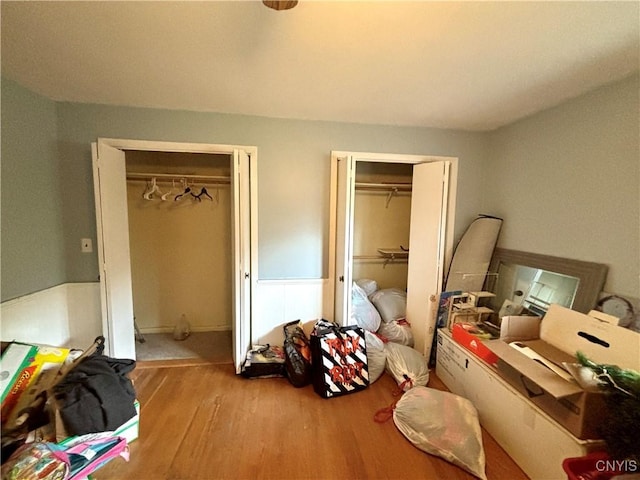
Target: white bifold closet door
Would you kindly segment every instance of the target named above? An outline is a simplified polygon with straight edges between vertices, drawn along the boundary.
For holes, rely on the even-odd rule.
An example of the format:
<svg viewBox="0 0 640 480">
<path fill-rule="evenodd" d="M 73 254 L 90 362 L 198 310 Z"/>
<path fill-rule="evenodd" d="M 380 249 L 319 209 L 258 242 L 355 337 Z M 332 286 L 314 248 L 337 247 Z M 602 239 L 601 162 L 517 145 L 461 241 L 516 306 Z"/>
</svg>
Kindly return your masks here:
<svg viewBox="0 0 640 480">
<path fill-rule="evenodd" d="M 356 163 L 353 156 L 346 157 L 337 159 L 337 200 L 336 223 L 336 276 L 334 300 L 334 321 L 341 325 L 346 325 L 350 324 L 351 300 L 351 287 L 353 280 L 353 241 L 355 194 L 355 179 Z"/>
<path fill-rule="evenodd" d="M 235 148 L 233 155 L 231 173 L 231 180 L 233 244 L 232 262 L 233 268 L 233 309 L 234 325 L 238 325 L 234 319 L 250 319 L 251 305 L 251 230 L 250 205 L 246 204 L 250 198 L 250 175 L 248 170 L 250 166 L 249 158 L 246 152 Z M 239 326 L 233 328 L 233 356 L 235 360 L 237 373 L 239 373 L 247 351 L 245 347 L 249 338 L 249 331 L 245 331 L 245 322 L 240 322 Z"/>
<path fill-rule="evenodd" d="M 103 332 L 106 342 L 106 351 L 111 357 L 136 359 L 130 252 L 125 152 L 101 142 L 92 144 L 94 187 L 96 206 L 99 267 L 100 276 Z"/>
<path fill-rule="evenodd" d="M 413 169 L 407 289 L 407 319 L 411 324 L 416 349 L 428 357 L 430 352 L 434 329 L 435 313 L 430 297 L 441 293 L 444 271 L 444 256 L 447 215 L 449 173 L 449 161 L 431 161 L 414 164 Z M 350 323 L 351 301 L 351 287 L 353 280 L 353 237 L 356 158 L 352 156 L 338 158 L 337 173 L 336 228 L 336 259 L 334 305 L 334 320 L 342 325 Z"/>
<path fill-rule="evenodd" d="M 444 277 L 444 247 L 446 210 L 448 194 L 449 163 L 444 161 L 414 165 L 413 171 L 411 208 L 408 274 L 407 287 L 407 307 L 406 314 L 408 322 L 412 325 L 412 332 L 414 336 L 415 348 L 429 358 L 435 329 L 436 312 L 438 302 L 431 302 L 431 295 L 437 296 L 441 293 Z"/>
<path fill-rule="evenodd" d="M 92 144 L 93 165 L 97 228 L 103 331 L 106 341 L 106 353 L 117 358 L 136 358 L 128 215 L 125 154 L 120 144 L 117 149 L 104 139 Z M 233 316 L 232 322 L 233 344 L 233 358 L 238 374 L 245 358 L 250 339 L 251 318 L 252 246 L 251 210 L 253 206 L 251 190 L 251 163 L 249 155 L 243 150 L 224 147 L 223 153 L 230 154 L 231 170 L 232 208 Z M 119 142 L 129 149 L 167 151 L 189 151 L 205 153 L 213 153 L 194 144 L 174 144 L 164 143 L 159 147 L 153 143 L 123 140 Z"/>
</svg>

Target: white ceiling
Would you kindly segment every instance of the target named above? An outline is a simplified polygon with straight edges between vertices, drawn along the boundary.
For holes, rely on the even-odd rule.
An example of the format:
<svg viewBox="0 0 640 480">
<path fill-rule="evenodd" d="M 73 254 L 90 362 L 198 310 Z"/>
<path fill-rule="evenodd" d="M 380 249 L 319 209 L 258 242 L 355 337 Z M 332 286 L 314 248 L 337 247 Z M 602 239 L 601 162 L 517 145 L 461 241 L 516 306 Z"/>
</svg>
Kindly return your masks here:
<svg viewBox="0 0 640 480">
<path fill-rule="evenodd" d="M 2 75 L 54 100 L 245 114 L 273 117 L 488 131 L 638 71 L 640 60 L 640 3 L 636 1 L 512 2 L 460 2 L 392 1 L 326 2 L 303 0 L 292 11 L 273 11 L 257 1 L 161 2 L 44 2 L 1 2 L 2 28 Z"/>
</svg>

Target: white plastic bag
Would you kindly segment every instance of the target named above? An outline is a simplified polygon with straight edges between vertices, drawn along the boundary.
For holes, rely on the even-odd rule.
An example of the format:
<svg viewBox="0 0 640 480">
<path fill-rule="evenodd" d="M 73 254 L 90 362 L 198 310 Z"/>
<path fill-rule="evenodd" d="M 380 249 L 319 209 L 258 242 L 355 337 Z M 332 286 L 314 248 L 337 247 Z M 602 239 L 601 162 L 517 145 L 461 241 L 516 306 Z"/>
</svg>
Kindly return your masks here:
<svg viewBox="0 0 640 480">
<path fill-rule="evenodd" d="M 394 423 L 403 435 L 415 446 L 425 452 L 442 458 L 483 480 L 486 480 L 485 465 L 485 455 L 483 447 L 481 430 L 476 409 L 469 400 L 451 393 L 418 386 L 405 393 L 397 403 L 393 413 Z"/>
<path fill-rule="evenodd" d="M 411 326 L 403 319 L 395 320 L 387 323 L 383 322 L 381 323 L 377 333 L 392 342 L 412 347 L 414 346 L 414 338 L 411 330 Z"/>
<path fill-rule="evenodd" d="M 190 324 L 186 318 L 186 314 L 182 314 L 180 318 L 177 322 L 174 328 L 173 332 L 173 336 L 174 340 L 180 341 L 184 340 L 190 336 L 191 330 Z"/>
<path fill-rule="evenodd" d="M 388 288 L 379 290 L 369 296 L 369 299 L 373 304 L 380 314 L 383 322 L 389 322 L 400 319 L 406 318 L 406 292 L 398 288 Z"/>
<path fill-rule="evenodd" d="M 372 279 L 358 279 L 357 281 L 356 279 L 356 284 L 365 291 L 366 295 L 369 296 L 378 290 L 378 286 L 376 281 Z"/>
<path fill-rule="evenodd" d="M 351 324 L 356 324 L 363 329 L 372 332 L 376 332 L 380 326 L 381 320 L 380 314 L 375 307 L 369 300 L 363 289 L 354 282 L 352 286 L 352 290 L 351 294 L 352 300 L 351 318 L 352 320 Z"/>
<path fill-rule="evenodd" d="M 382 340 L 375 334 L 365 330 L 365 338 L 366 344 L 369 381 L 370 384 L 376 381 L 381 376 L 385 369 L 386 365 L 386 355 L 385 346 Z"/>
<path fill-rule="evenodd" d="M 407 346 L 391 342 L 385 344 L 385 349 L 387 356 L 386 370 L 393 376 L 396 382 L 401 388 L 405 392 L 416 386 L 426 386 L 429 380 L 429 375 L 428 360 L 416 350 Z"/>
</svg>

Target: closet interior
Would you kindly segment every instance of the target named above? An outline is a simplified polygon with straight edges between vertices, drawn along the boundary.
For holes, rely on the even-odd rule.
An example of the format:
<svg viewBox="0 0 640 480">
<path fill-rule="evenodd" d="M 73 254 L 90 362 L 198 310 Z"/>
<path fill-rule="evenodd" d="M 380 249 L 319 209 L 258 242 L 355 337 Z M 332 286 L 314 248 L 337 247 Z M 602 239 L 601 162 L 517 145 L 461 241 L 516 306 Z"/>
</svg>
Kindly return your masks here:
<svg viewBox="0 0 640 480">
<path fill-rule="evenodd" d="M 366 279 L 376 280 L 379 289 L 394 288 L 406 290 L 407 286 L 411 204 L 411 194 L 413 165 L 405 163 L 391 163 L 356 161 L 353 236 L 353 280 Z"/>
<path fill-rule="evenodd" d="M 232 242 L 230 174 L 231 160 L 229 155 L 217 154 L 161 152 L 127 150 L 126 155 L 127 194 L 133 302 L 136 334 L 136 355 L 139 360 L 149 360 L 197 357 L 232 361 Z"/>
</svg>

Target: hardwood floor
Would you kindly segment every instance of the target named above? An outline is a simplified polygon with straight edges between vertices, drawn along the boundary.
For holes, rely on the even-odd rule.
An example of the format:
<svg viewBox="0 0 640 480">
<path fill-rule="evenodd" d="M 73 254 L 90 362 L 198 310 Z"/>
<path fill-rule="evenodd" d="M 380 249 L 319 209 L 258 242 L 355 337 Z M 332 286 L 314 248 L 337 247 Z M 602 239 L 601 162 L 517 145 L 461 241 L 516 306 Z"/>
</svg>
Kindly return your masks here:
<svg viewBox="0 0 640 480">
<path fill-rule="evenodd" d="M 463 470 L 441 459 L 418 450 L 396 428 L 392 419 L 382 424 L 373 421 L 374 412 L 393 403 L 396 384 L 387 373 L 367 389 L 347 396 L 323 399 L 314 393 L 313 387 L 295 388 L 284 378 L 248 380 L 236 375 L 231 364 L 159 364 L 140 362 L 132 375 L 141 406 L 140 437 L 130 445 L 130 460 L 115 459 L 92 475 L 97 480 L 122 479 L 165 479 L 188 480 L 243 479 L 436 479 L 469 480 L 475 478 Z M 487 478 L 491 480 L 518 480 L 528 478 L 483 429 Z M 429 387 L 446 389 L 432 371 Z"/>
</svg>

